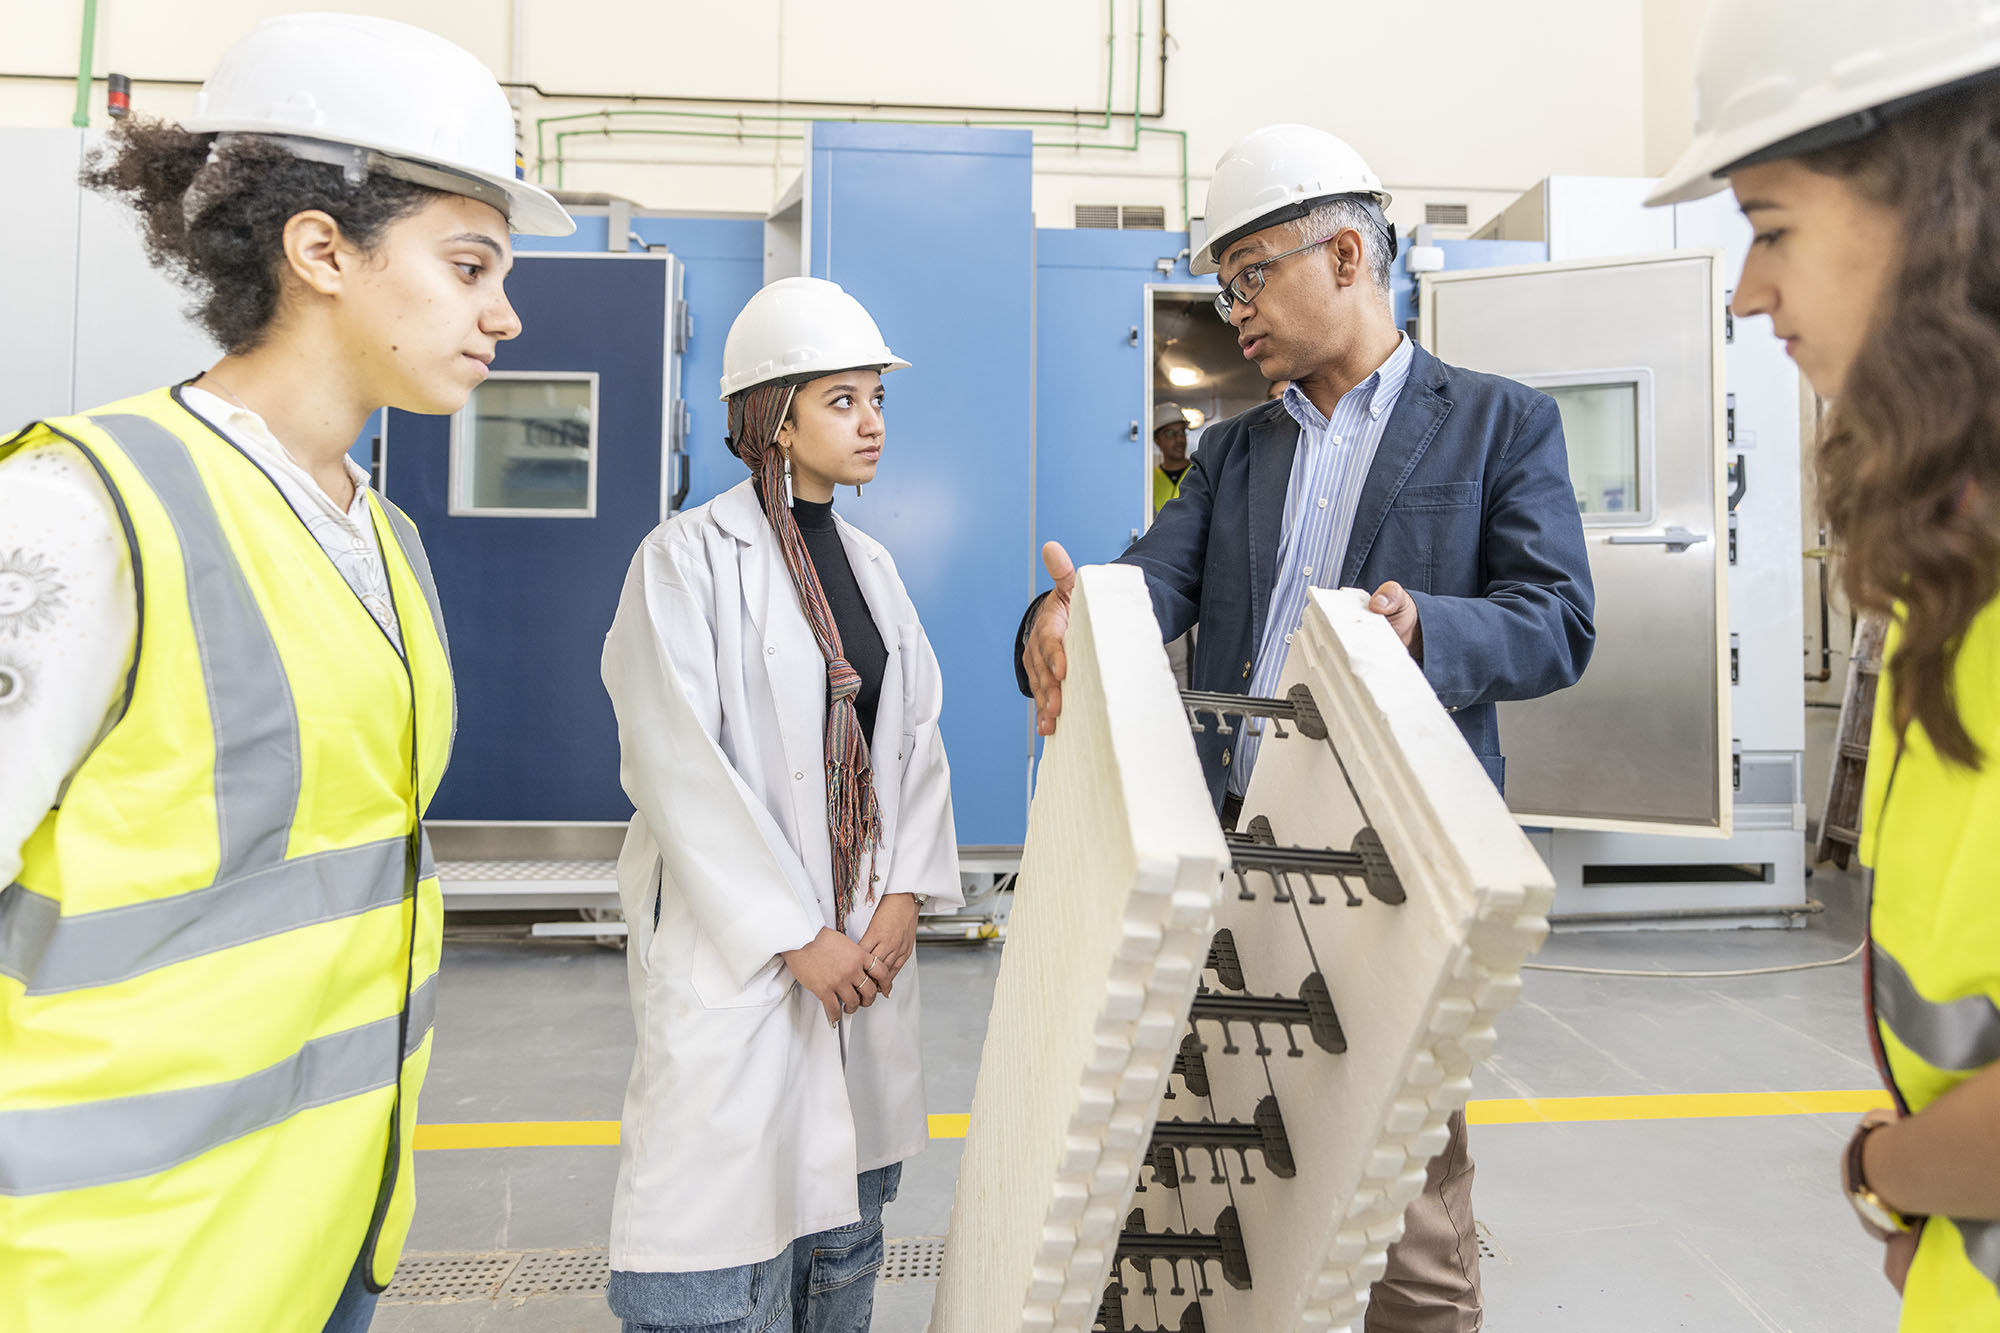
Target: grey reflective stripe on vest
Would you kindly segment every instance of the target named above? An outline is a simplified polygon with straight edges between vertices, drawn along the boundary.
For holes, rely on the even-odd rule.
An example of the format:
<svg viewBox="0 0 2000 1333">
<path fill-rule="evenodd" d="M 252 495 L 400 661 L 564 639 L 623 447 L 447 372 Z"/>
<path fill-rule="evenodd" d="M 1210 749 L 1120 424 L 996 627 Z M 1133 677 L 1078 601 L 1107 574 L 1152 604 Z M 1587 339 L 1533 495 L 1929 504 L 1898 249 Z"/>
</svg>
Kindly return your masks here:
<svg viewBox="0 0 2000 1333">
<path fill-rule="evenodd" d="M 2000 1288 L 2000 1222 L 1952 1219 L 1953 1226 L 1959 1231 L 1968 1261 L 1983 1276 Z"/>
<path fill-rule="evenodd" d="M 197 649 L 200 654 L 215 745 L 215 798 L 220 860 L 215 883 L 227 883 L 249 870 L 283 862 L 301 784 L 299 727 L 288 678 L 275 643 L 239 565 L 187 445 L 159 424 L 140 416 L 106 415 L 89 419 L 115 439 L 158 496 L 180 542 Z"/>
<path fill-rule="evenodd" d="M 414 1053 L 435 1023 L 437 976 L 435 972 L 412 991 L 409 998 L 409 1021 L 404 1053 L 406 1058 Z"/>
<path fill-rule="evenodd" d="M 393 535 L 406 561 L 412 570 L 423 593 L 449 670 L 450 664 L 450 646 L 441 604 L 426 551 L 414 526 L 398 508 L 383 499 L 380 505 L 381 511 L 387 518 Z M 452 728 L 447 740 L 455 742 L 457 715 L 455 683 L 452 692 Z"/>
<path fill-rule="evenodd" d="M 16 884 L 0 892 L 0 973 L 24 982 L 28 995 L 50 994 L 118 983 L 152 970 L 302 928 L 400 903 L 404 897 L 408 839 L 395 838 L 294 858 L 200 890 L 101 911 L 63 916 L 53 900 Z"/>
<path fill-rule="evenodd" d="M 1875 1013 L 1901 1043 L 1933 1068 L 1956 1072 L 1975 1071 L 2000 1060 L 2000 1011 L 1986 995 L 1973 995 L 1946 1002 L 1931 1002 L 1920 995 L 1902 965 L 1878 944 L 1871 944 Z"/>
<path fill-rule="evenodd" d="M 388 1087 L 401 1063 L 393 1058 L 400 1015 L 393 1015 L 308 1042 L 285 1060 L 243 1078 L 193 1088 L 31 1110 L 0 1111 L 0 1195 L 22 1196 L 85 1188 L 148 1176 L 173 1168 L 225 1144 L 280 1123 L 299 1112 Z M 415 999 L 433 988 L 429 981 L 413 995 L 408 1047 L 418 1045 L 429 1025 L 427 1015 L 420 1028 Z M 435 1006 L 426 1000 L 426 1016 Z"/>
</svg>

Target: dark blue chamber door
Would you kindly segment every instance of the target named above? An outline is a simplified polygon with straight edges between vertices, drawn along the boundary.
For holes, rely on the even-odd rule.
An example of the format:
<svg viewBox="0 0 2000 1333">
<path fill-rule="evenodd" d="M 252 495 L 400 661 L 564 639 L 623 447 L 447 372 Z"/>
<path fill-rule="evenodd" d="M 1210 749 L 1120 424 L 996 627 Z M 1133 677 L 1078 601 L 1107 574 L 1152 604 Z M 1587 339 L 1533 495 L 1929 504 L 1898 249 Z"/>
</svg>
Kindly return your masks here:
<svg viewBox="0 0 2000 1333">
<path fill-rule="evenodd" d="M 668 507 L 668 419 L 676 386 L 669 321 L 676 293 L 675 263 L 669 255 L 519 254 L 506 289 L 524 324 L 521 336 L 500 346 L 492 375 L 459 415 L 447 418 L 390 411 L 385 443 L 385 489 L 417 525 L 430 556 L 450 636 L 460 710 L 453 759 L 430 812 L 435 819 L 596 821 L 624 819 L 632 809 L 620 786 L 615 719 L 598 673 L 601 649 L 631 556 Z"/>
</svg>

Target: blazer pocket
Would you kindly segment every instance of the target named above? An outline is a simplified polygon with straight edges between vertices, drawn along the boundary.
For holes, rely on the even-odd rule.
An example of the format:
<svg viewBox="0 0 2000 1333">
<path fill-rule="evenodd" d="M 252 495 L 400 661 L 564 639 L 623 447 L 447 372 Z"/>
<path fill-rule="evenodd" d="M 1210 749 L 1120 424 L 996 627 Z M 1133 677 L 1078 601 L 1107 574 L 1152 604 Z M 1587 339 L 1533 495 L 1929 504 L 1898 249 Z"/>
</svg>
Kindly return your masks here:
<svg viewBox="0 0 2000 1333">
<path fill-rule="evenodd" d="M 1480 497 L 1480 488 L 1477 482 L 1450 482 L 1416 486 L 1406 486 L 1397 495 L 1392 507 L 1399 510 L 1456 508 L 1476 504 Z"/>
</svg>

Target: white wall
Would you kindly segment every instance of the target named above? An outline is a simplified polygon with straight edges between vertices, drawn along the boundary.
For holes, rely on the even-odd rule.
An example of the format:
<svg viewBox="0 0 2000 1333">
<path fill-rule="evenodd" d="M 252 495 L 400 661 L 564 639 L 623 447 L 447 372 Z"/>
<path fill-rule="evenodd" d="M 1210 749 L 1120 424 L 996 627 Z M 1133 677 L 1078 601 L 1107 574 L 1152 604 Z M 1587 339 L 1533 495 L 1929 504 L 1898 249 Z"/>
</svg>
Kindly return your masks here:
<svg viewBox="0 0 2000 1333">
<path fill-rule="evenodd" d="M 1425 201 L 1468 203 L 1474 227 L 1521 190 L 1550 174 L 1641 175 L 1659 170 L 1685 140 L 1687 65 L 1706 0 L 1444 0 L 1418 8 L 1314 2 L 1246 9 L 1217 0 L 1111 0 L 1112 18 L 1096 0 L 1017 0 L 1003 7 L 919 0 L 738 0 L 726 6 L 683 0 L 359 0 L 100 0 L 95 68 L 143 79 L 200 80 L 229 42 L 265 15 L 332 4 L 427 25 L 466 46 L 503 76 L 611 99 L 520 98 L 525 150 L 536 173 L 536 119 L 614 109 L 703 111 L 722 120 L 622 116 L 546 125 L 548 159 L 559 129 L 695 129 L 720 138 L 618 132 L 563 141 L 565 187 L 626 195 L 651 208 L 764 212 L 797 169 L 799 144 L 749 135 L 797 132 L 797 125 L 734 120 L 731 107 L 622 99 L 625 94 L 759 99 L 743 113 L 812 114 L 811 99 L 1076 109 L 1035 131 L 1038 141 L 1093 144 L 1037 152 L 1035 206 L 1041 226 L 1070 226 L 1075 202 L 1162 204 L 1173 227 L 1182 225 L 1179 140 L 1147 132 L 1134 152 L 1129 114 L 1100 129 L 1109 56 L 1113 107 L 1130 111 L 1135 88 L 1147 108 L 1158 101 L 1161 10 L 1170 28 L 1165 118 L 1147 125 L 1187 132 L 1193 211 L 1199 213 L 1208 170 L 1230 139 L 1264 122 L 1302 119 L 1350 138 L 1398 196 L 1393 216 L 1406 225 L 1422 220 Z M 0 73 L 75 74 L 83 0 L 40 0 L 11 8 Z M 0 125 L 67 125 L 75 97 L 72 83 L 0 78 Z M 188 108 L 193 88 L 140 83 L 134 101 L 142 111 L 172 116 Z M 101 83 L 91 96 L 93 125 L 105 125 Z M 884 114 L 957 120 L 953 113 L 885 110 Z"/>
</svg>

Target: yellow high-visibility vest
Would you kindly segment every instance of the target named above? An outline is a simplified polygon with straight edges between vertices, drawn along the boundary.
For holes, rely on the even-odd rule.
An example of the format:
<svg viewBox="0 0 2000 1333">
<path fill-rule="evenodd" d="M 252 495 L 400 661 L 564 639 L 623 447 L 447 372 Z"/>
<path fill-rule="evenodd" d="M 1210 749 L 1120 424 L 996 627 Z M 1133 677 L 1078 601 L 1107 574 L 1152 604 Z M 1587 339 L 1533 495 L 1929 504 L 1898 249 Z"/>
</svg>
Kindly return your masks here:
<svg viewBox="0 0 2000 1333">
<path fill-rule="evenodd" d="M 369 496 L 404 645 L 400 651 L 353 593 L 270 477 L 168 389 L 82 415 L 35 424 L 0 446 L 0 460 L 28 445 L 66 441 L 104 480 L 129 543 L 139 606 L 138 638 L 122 705 L 24 848 L 19 881 L 0 890 L 0 1329 L 64 1332 L 83 1329 L 320 1331 L 360 1254 L 378 1288 L 392 1277 L 414 1210 L 411 1152 L 417 1096 L 429 1059 L 443 908 L 420 818 L 446 766 L 455 718 L 447 645 L 426 557 L 407 517 Z"/>
<path fill-rule="evenodd" d="M 1870 992 L 1875 1035 L 1897 1096 L 1910 1111 L 1916 1111 L 2000 1059 L 2000 782 L 2000 600 L 1983 609 L 1965 637 L 1955 665 L 1955 694 L 1962 721 L 1986 758 L 1977 772 L 1943 760 L 1915 721 L 1899 737 L 1890 688 L 1898 636 L 1892 629 L 1885 652 L 1890 674 L 1882 680 L 1873 724 L 1861 851 L 1874 876 L 1871 909 Z M 1905 1288 L 1900 1330 L 1914 1333 L 2000 1333 L 2000 1222 L 1933 1217 L 1926 1223 Z"/>
<path fill-rule="evenodd" d="M 1187 474 L 1185 469 L 1179 477 L 1170 476 L 1162 467 L 1156 466 L 1153 470 L 1152 511 L 1155 516 L 1171 500 L 1178 497 L 1181 485 Z"/>
</svg>

